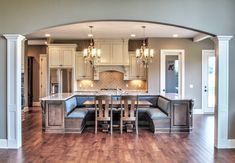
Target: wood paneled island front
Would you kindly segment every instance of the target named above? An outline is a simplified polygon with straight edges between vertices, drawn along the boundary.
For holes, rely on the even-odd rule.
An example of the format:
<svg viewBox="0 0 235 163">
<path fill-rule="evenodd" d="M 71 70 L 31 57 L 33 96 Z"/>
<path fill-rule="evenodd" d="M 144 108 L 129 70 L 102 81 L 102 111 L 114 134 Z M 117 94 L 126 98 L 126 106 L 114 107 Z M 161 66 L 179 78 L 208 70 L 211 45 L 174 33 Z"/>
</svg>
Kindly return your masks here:
<svg viewBox="0 0 235 163">
<path fill-rule="evenodd" d="M 42 115 L 42 127 L 44 132 L 53 133 L 81 133 L 86 126 L 94 126 L 95 117 L 94 114 L 94 105 L 85 105 L 84 102 L 94 100 L 95 96 L 101 95 L 108 94 L 104 92 L 77 92 L 75 93 L 62 93 L 51 95 L 41 99 Z M 141 106 L 141 104 L 138 108 L 140 113 L 139 116 L 140 126 L 149 126 L 154 133 L 163 132 L 190 132 L 192 129 L 192 121 L 193 101 L 192 99 L 182 98 L 176 95 L 171 94 L 159 95 L 146 93 L 132 92 L 126 92 L 125 95 L 135 95 L 139 97 L 139 101 L 145 101 L 144 104 L 149 103 L 149 105 Z M 158 105 L 155 105 L 156 101 L 160 98 L 169 103 L 167 106 L 168 107 L 167 111 L 163 109 L 159 109 L 166 115 L 165 119 L 158 116 L 154 118 L 152 113 Z M 112 94 L 109 93 L 117 102 L 121 95 L 116 93 Z M 144 113 L 148 110 L 150 110 L 151 114 Z M 163 105 L 159 101 L 159 106 Z"/>
</svg>

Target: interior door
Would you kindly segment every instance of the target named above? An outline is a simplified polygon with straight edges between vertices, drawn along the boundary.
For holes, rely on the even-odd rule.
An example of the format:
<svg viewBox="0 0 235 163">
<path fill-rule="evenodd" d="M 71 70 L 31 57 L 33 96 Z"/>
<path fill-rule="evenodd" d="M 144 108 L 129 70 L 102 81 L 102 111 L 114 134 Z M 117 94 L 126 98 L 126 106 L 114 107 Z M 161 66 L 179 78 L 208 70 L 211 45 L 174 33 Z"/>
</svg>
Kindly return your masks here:
<svg viewBox="0 0 235 163">
<path fill-rule="evenodd" d="M 163 94 L 167 93 L 168 94 L 173 94 L 177 95 L 184 96 L 184 71 L 184 50 L 177 49 L 175 50 L 161 50 L 161 70 L 160 74 L 161 78 L 160 83 L 160 93 Z"/>
<path fill-rule="evenodd" d="M 214 50 L 203 50 L 202 53 L 202 107 L 204 111 L 204 113 L 214 113 L 215 101 L 215 67 L 216 63 L 215 52 Z"/>
<path fill-rule="evenodd" d="M 48 74 L 46 73 L 48 72 L 47 67 L 47 58 L 46 54 L 41 54 L 40 57 L 40 98 L 47 96 L 47 86 L 48 88 L 47 82 L 47 78 Z"/>
<path fill-rule="evenodd" d="M 33 106 L 33 63 L 34 57 L 28 57 L 28 106 L 31 107 Z"/>
</svg>

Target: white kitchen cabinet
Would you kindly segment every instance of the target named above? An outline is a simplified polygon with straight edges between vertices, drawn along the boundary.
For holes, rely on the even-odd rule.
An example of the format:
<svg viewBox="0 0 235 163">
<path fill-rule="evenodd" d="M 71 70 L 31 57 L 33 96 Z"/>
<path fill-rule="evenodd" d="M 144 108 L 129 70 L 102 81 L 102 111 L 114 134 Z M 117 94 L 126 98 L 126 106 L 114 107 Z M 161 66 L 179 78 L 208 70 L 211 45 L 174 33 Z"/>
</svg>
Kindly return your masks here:
<svg viewBox="0 0 235 163">
<path fill-rule="evenodd" d="M 129 55 L 130 59 L 130 63 L 129 76 L 129 80 L 146 80 L 146 71 L 147 71 L 143 64 L 141 63 L 137 63 L 137 61 L 136 57 L 134 53 L 130 53 Z"/>
<path fill-rule="evenodd" d="M 75 53 L 76 49 L 76 44 L 50 44 L 52 45 L 48 45 L 49 59 L 49 67 L 52 68 L 73 68 L 74 64 Z"/>
<path fill-rule="evenodd" d="M 116 40 L 95 40 L 95 46 L 100 49 L 101 49 L 101 54 L 100 65 L 127 65 L 129 64 L 128 47 L 128 40 L 118 40 L 114 39 Z"/>
<path fill-rule="evenodd" d="M 92 80 L 93 78 L 93 69 L 91 64 L 89 63 L 85 63 L 85 62 L 82 52 L 76 52 L 75 59 L 75 74 L 76 80 Z"/>
</svg>

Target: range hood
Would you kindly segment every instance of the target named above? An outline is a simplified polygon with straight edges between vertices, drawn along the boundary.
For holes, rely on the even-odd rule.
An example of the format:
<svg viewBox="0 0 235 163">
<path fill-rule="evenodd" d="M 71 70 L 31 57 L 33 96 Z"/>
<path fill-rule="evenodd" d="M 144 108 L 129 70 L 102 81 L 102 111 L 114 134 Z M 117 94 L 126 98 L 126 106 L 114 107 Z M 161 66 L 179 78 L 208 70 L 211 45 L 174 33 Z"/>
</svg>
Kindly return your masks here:
<svg viewBox="0 0 235 163">
<path fill-rule="evenodd" d="M 129 65 L 98 65 L 94 67 L 94 80 L 99 80 L 99 73 L 104 72 L 111 72 L 115 71 L 123 73 L 124 77 L 123 80 L 128 80 L 129 74 Z"/>
</svg>

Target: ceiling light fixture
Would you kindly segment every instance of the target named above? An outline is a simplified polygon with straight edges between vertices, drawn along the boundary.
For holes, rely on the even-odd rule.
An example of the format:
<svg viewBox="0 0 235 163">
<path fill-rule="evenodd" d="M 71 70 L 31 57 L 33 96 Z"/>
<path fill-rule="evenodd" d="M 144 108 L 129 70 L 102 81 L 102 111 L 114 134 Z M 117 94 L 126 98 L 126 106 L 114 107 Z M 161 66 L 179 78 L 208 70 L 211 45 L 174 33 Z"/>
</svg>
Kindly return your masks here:
<svg viewBox="0 0 235 163">
<path fill-rule="evenodd" d="M 90 30 L 90 34 L 88 36 L 91 38 L 90 43 L 88 47 L 89 48 L 84 49 L 83 52 L 83 56 L 85 60 L 85 63 L 89 63 L 88 62 L 94 67 L 96 63 L 100 62 L 101 52 L 101 50 L 100 49 L 96 49 L 94 43 L 93 35 L 92 30 L 93 26 L 89 26 Z"/>
<path fill-rule="evenodd" d="M 173 34 L 172 36 L 175 38 L 179 37 L 178 36 L 178 34 Z"/>
<path fill-rule="evenodd" d="M 140 49 L 136 49 L 136 55 L 137 61 L 139 64 L 140 62 L 145 65 L 143 66 L 146 68 L 148 68 L 149 63 L 152 62 L 152 58 L 154 57 L 154 49 L 149 49 L 148 45 L 147 44 L 145 33 L 146 26 L 142 26 L 144 39 L 143 40 L 142 47 L 141 45 Z"/>
<path fill-rule="evenodd" d="M 48 34 L 45 34 L 45 37 L 50 37 L 52 35 Z"/>
<path fill-rule="evenodd" d="M 134 34 L 129 35 L 132 37 L 136 37 L 136 35 Z"/>
<path fill-rule="evenodd" d="M 93 37 L 93 34 L 89 33 L 91 34 L 88 34 L 88 37 Z"/>
</svg>

